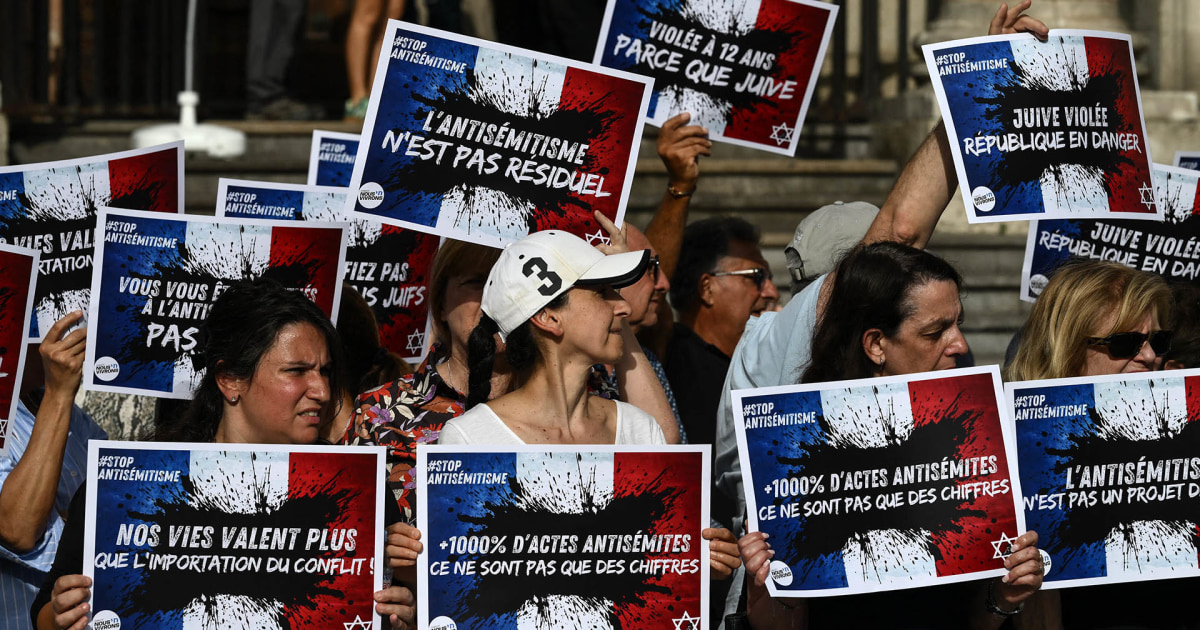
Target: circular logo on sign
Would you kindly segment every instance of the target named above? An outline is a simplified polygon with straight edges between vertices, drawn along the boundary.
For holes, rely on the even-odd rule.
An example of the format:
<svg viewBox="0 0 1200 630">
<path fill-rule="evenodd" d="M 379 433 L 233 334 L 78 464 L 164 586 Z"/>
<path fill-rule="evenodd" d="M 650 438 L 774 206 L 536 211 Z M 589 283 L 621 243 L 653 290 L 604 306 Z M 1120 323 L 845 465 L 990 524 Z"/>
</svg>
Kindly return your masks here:
<svg viewBox="0 0 1200 630">
<path fill-rule="evenodd" d="M 978 186 L 972 192 L 972 198 L 975 208 L 982 212 L 989 212 L 995 207 L 995 195 L 989 188 L 982 186 Z"/>
<path fill-rule="evenodd" d="M 382 202 L 384 198 L 384 192 L 380 184 L 373 182 L 367 182 L 360 187 L 358 195 L 358 200 L 361 205 L 366 208 L 371 209 L 378 207 Z"/>
<path fill-rule="evenodd" d="M 120 367 L 118 362 L 111 356 L 107 356 L 96 359 L 93 369 L 93 373 L 97 379 L 107 382 L 114 380 L 120 374 Z"/>
<path fill-rule="evenodd" d="M 789 566 L 781 561 L 771 561 L 770 566 L 770 577 L 778 586 L 787 586 L 791 584 L 793 580 L 793 573 Z"/>
<path fill-rule="evenodd" d="M 1039 549 L 1043 564 L 1043 574 L 1046 574 L 1050 572 L 1052 566 L 1052 562 L 1051 557 L 1045 550 Z"/>
<path fill-rule="evenodd" d="M 95 630 L 119 630 L 121 626 L 121 622 L 119 616 L 114 612 L 110 610 L 105 610 L 97 613 L 92 620 L 92 628 Z"/>
<path fill-rule="evenodd" d="M 1045 288 L 1048 282 L 1048 278 L 1044 275 L 1040 274 L 1035 274 L 1030 276 L 1029 283 L 1030 292 L 1035 296 L 1039 295 Z"/>
<path fill-rule="evenodd" d="M 455 622 L 449 618 L 444 616 L 439 616 L 431 621 L 429 626 L 430 630 L 456 630 L 457 627 Z"/>
</svg>

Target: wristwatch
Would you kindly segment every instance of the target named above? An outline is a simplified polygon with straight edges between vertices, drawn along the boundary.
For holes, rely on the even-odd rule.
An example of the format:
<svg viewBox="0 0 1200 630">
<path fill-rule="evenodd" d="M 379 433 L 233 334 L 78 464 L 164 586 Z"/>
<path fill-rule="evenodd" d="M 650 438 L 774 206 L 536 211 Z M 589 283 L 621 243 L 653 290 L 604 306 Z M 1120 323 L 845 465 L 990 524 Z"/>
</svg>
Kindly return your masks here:
<svg viewBox="0 0 1200 630">
<path fill-rule="evenodd" d="M 1005 617 L 1010 617 L 1018 614 L 1022 611 L 1025 601 L 1020 602 L 1014 610 L 1004 610 L 998 606 L 994 597 L 994 591 L 995 579 L 989 582 L 986 601 L 986 607 L 989 613 Z"/>
</svg>

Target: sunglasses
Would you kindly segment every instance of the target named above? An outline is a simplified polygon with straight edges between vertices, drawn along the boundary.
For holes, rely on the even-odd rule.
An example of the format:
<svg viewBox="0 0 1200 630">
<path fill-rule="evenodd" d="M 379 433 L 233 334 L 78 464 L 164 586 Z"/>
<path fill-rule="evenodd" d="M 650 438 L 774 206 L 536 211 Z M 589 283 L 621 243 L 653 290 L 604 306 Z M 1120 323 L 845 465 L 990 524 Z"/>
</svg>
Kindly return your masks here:
<svg viewBox="0 0 1200 630">
<path fill-rule="evenodd" d="M 1089 345 L 1105 346 L 1110 356 L 1115 359 L 1129 359 L 1135 357 L 1147 341 L 1155 354 L 1160 357 L 1170 351 L 1173 337 L 1173 331 L 1167 330 L 1160 330 L 1149 333 L 1131 332 L 1116 333 L 1105 337 L 1089 337 Z"/>
<path fill-rule="evenodd" d="M 760 290 L 763 288 L 765 282 L 773 277 L 769 268 L 756 268 L 733 271 L 717 272 L 713 272 L 708 274 L 715 277 L 720 276 L 743 276 L 751 278 Z"/>
<path fill-rule="evenodd" d="M 648 271 L 650 271 L 654 285 L 657 284 L 661 272 L 660 269 L 660 258 L 656 255 L 650 257 L 648 260 Z"/>
</svg>

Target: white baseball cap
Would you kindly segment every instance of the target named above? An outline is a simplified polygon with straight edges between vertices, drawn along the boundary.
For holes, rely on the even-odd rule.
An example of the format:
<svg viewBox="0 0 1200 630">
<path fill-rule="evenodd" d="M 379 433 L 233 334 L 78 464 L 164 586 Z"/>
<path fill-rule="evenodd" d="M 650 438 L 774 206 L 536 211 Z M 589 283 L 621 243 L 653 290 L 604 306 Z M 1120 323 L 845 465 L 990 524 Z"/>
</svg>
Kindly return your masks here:
<svg viewBox="0 0 1200 630">
<path fill-rule="evenodd" d="M 610 285 L 618 289 L 638 281 L 644 273 L 650 257 L 649 250 L 606 255 L 575 235 L 559 230 L 548 230 L 534 233 L 507 246 L 491 270 L 483 290 L 481 308 L 497 325 L 502 339 L 565 291 L 576 285 Z"/>
</svg>

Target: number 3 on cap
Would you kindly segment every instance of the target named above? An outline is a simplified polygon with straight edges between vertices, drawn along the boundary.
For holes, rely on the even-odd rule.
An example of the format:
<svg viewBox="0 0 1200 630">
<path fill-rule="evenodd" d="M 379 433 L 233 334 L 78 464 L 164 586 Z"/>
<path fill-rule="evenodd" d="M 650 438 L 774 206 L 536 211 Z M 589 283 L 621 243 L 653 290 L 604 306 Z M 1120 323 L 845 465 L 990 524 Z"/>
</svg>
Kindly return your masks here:
<svg viewBox="0 0 1200 630">
<path fill-rule="evenodd" d="M 538 279 L 545 281 L 538 289 L 539 293 L 546 296 L 553 296 L 561 289 L 562 281 L 558 274 L 549 270 L 544 260 L 539 257 L 533 257 L 528 260 L 523 267 L 522 271 L 526 277 L 531 277 L 536 273 Z"/>
</svg>

